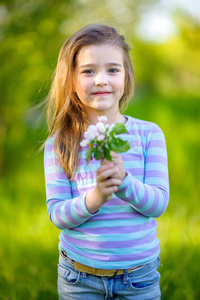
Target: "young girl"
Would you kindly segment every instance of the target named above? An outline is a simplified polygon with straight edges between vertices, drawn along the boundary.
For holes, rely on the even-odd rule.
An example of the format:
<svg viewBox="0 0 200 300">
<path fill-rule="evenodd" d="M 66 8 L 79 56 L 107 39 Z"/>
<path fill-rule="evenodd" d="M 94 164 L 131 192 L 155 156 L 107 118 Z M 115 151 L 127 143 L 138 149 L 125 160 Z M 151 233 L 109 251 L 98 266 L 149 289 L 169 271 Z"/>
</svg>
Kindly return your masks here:
<svg viewBox="0 0 200 300">
<path fill-rule="evenodd" d="M 129 54 L 129 47 L 122 36 L 118 34 L 114 28 L 105 25 L 95 24 L 83 28 L 70 37 L 64 44 L 60 52 L 55 76 L 50 94 L 47 113 L 50 133 L 45 146 L 45 174 L 48 212 L 51 220 L 55 226 L 61 230 L 59 246 L 60 252 L 58 270 L 58 287 L 59 299 L 85 299 L 89 300 L 118 299 L 160 299 L 159 275 L 158 271 L 159 261 L 159 241 L 156 235 L 157 224 L 155 219 L 163 214 L 168 204 L 168 171 L 165 139 L 161 130 L 158 126 L 152 123 L 136 119 L 122 114 L 120 110 L 130 99 L 133 93 L 134 77 Z M 97 116 L 106 116 L 109 124 L 124 123 L 129 133 L 121 135 L 123 139 L 130 142 L 131 148 L 125 153 L 119 154 L 111 152 L 113 160 L 108 162 L 104 157 L 101 162 L 92 158 L 88 165 L 86 161 L 86 147 L 82 149 L 80 145 L 84 132 L 90 124 L 97 124 Z"/>
</svg>

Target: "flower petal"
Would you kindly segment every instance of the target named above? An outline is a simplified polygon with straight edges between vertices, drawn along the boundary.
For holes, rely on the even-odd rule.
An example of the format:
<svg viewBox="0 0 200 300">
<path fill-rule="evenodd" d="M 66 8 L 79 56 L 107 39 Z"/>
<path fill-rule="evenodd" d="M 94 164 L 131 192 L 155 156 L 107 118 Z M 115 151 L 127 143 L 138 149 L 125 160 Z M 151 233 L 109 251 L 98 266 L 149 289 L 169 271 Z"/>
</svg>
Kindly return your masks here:
<svg viewBox="0 0 200 300">
<path fill-rule="evenodd" d="M 99 132 L 105 132 L 106 128 L 104 124 L 102 122 L 98 122 L 96 125 L 97 128 Z"/>
<path fill-rule="evenodd" d="M 106 116 L 97 116 L 98 121 L 101 122 L 106 122 L 108 120 Z"/>
<path fill-rule="evenodd" d="M 105 135 L 101 134 L 97 136 L 97 140 L 99 141 L 103 141 L 105 139 Z"/>
<path fill-rule="evenodd" d="M 86 139 L 84 139 L 80 142 L 80 146 L 83 147 L 84 147 L 89 144 L 90 141 Z"/>
<path fill-rule="evenodd" d="M 84 134 L 84 137 L 89 140 L 93 140 L 98 134 L 98 130 L 96 126 L 94 125 L 90 125 L 87 130 Z"/>
</svg>

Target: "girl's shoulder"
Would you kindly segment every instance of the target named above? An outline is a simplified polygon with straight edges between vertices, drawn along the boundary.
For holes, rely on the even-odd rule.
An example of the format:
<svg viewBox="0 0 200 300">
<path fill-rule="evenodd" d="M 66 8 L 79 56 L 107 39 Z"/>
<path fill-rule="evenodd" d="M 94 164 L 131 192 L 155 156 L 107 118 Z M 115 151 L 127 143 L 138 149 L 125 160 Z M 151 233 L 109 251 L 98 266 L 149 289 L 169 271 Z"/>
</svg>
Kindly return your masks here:
<svg viewBox="0 0 200 300">
<path fill-rule="evenodd" d="M 48 145 L 53 145 L 56 137 L 56 136 L 55 132 L 54 134 L 48 137 L 45 142 L 45 146 Z"/>
<path fill-rule="evenodd" d="M 51 135 L 53 136 L 49 136 L 46 140 L 45 145 L 49 144 L 53 144 L 55 139 L 55 135 Z"/>
<path fill-rule="evenodd" d="M 139 130 L 137 131 L 141 132 L 145 131 L 147 133 L 153 131 L 162 131 L 158 125 L 152 122 L 143 120 L 141 119 L 136 118 L 129 116 L 125 116 L 127 119 L 126 127 L 130 130 L 130 129 Z"/>
<path fill-rule="evenodd" d="M 139 119 L 128 116 L 127 117 L 127 129 L 130 135 L 135 139 L 137 138 L 138 139 L 143 143 L 144 147 L 147 147 L 148 146 L 150 142 L 156 142 L 154 141 L 160 142 L 165 144 L 165 137 L 161 128 L 156 124 L 152 122 Z"/>
<path fill-rule="evenodd" d="M 47 152 L 53 152 L 54 141 L 55 139 L 55 135 L 51 135 L 53 136 L 49 136 L 44 143 L 44 150 L 45 154 Z"/>
</svg>

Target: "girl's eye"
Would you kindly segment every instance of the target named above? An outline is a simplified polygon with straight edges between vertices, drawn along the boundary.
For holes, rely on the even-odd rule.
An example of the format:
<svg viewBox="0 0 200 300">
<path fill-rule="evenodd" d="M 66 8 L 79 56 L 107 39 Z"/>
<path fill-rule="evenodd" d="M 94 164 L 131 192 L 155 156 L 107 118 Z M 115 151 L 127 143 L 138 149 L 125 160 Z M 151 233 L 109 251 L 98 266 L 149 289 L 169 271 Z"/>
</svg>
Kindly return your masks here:
<svg viewBox="0 0 200 300">
<path fill-rule="evenodd" d="M 112 68 L 108 71 L 111 73 L 117 73 L 119 70 L 115 68 Z"/>
<path fill-rule="evenodd" d="M 85 74 L 93 74 L 95 72 L 93 70 L 89 69 L 85 70 L 82 72 Z"/>
</svg>

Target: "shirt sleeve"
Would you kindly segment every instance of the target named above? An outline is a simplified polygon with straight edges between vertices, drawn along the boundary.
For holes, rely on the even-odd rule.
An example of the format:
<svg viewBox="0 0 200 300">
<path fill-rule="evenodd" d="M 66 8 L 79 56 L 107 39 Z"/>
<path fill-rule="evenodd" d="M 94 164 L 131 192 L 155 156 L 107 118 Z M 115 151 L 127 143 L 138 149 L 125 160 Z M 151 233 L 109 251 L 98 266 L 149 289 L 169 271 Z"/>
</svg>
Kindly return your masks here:
<svg viewBox="0 0 200 300">
<path fill-rule="evenodd" d="M 144 178 L 143 182 L 138 180 L 129 172 L 127 172 L 127 175 L 115 195 L 120 198 L 134 207 L 137 211 L 146 216 L 151 217 L 158 217 L 162 215 L 166 209 L 168 204 L 169 198 L 169 189 L 168 170 L 167 157 L 166 144 L 165 139 L 163 133 L 160 128 L 155 124 L 146 137 L 145 146 Z"/>
<path fill-rule="evenodd" d="M 86 193 L 79 196 L 73 198 L 71 188 L 71 184 L 66 175 L 57 158 L 54 158 L 53 143 L 53 137 L 50 137 L 47 141 L 45 146 L 44 153 L 44 166 L 45 174 L 46 196 L 46 201 L 48 212 L 50 219 L 57 228 L 62 229 L 68 229 L 76 227 L 83 223 L 93 215 L 89 213 L 86 207 L 85 202 Z"/>
</svg>

